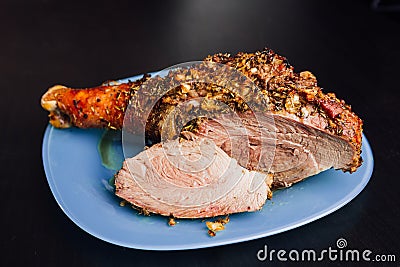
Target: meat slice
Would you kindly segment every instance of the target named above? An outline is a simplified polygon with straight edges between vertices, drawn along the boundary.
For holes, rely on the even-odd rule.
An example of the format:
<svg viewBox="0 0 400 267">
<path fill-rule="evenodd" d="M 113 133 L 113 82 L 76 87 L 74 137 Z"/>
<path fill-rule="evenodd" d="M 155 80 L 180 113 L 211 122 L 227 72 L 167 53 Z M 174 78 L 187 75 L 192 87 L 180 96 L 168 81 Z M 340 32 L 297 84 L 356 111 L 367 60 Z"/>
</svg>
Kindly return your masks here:
<svg viewBox="0 0 400 267">
<path fill-rule="evenodd" d="M 347 140 L 312 126 L 317 117 L 310 117 L 306 119 L 300 119 L 294 116 L 273 113 L 268 117 L 258 116 L 262 120 L 256 121 L 254 116 L 242 113 L 241 124 L 232 123 L 233 119 L 226 115 L 213 119 L 200 119 L 196 121 L 193 132 L 183 132 L 182 135 L 190 139 L 194 136 L 211 139 L 230 156 L 236 159 L 240 165 L 249 169 L 273 174 L 273 188 L 287 187 L 308 177 L 330 168 L 348 170 L 352 165 L 354 160 L 358 160 L 358 150 Z"/>
<path fill-rule="evenodd" d="M 131 203 L 136 207 L 143 209 L 149 212 L 179 218 L 202 218 L 248 211 L 255 211 L 261 209 L 268 197 L 272 195 L 269 188 L 272 182 L 271 175 L 248 170 L 242 167 L 209 139 L 198 138 L 193 140 L 174 140 L 157 144 L 135 156 L 124 161 L 122 169 L 115 176 L 116 195 Z"/>
</svg>

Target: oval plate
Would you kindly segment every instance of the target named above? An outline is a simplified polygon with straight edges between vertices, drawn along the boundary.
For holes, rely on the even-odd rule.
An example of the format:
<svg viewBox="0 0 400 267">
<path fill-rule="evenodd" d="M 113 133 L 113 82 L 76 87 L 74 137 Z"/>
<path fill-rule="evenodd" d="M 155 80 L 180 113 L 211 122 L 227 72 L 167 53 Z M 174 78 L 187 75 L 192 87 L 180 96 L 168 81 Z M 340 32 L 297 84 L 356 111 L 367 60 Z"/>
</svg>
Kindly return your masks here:
<svg viewBox="0 0 400 267">
<path fill-rule="evenodd" d="M 115 172 L 103 166 L 101 158 L 97 148 L 105 130 L 93 129 L 86 130 L 74 128 L 60 130 L 49 125 L 45 132 L 42 151 L 44 168 L 50 188 L 57 202 L 66 215 L 81 228 L 90 234 L 105 241 L 125 247 L 152 250 L 177 250 L 203 248 L 241 242 L 272 235 L 298 227 L 318 219 L 331 213 L 340 208 L 357 196 L 367 184 L 372 174 L 373 168 L 373 155 L 369 144 L 364 134 L 362 149 L 363 164 L 355 173 L 351 174 L 333 170 L 328 170 L 285 189 L 274 192 L 272 200 L 267 202 L 261 211 L 231 215 L 229 223 L 224 231 L 218 232 L 216 236 L 211 238 L 207 233 L 207 229 L 203 220 L 177 220 L 178 224 L 172 227 L 167 224 L 168 218 L 156 215 L 148 216 L 141 215 L 128 206 L 124 207 L 119 206 L 120 199 L 114 195 L 113 188 L 109 182 Z M 122 148 L 117 145 L 115 151 L 122 153 Z"/>
</svg>

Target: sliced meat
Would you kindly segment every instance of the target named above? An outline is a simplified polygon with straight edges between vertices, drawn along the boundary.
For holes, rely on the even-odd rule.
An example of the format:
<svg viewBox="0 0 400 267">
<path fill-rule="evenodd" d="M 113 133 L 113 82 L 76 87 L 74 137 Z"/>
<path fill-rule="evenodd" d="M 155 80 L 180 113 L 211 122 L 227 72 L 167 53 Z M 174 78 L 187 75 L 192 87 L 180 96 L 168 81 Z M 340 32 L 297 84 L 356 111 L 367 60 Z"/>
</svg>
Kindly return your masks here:
<svg viewBox="0 0 400 267">
<path fill-rule="evenodd" d="M 200 137 L 204 137 L 212 140 L 230 156 L 236 159 L 240 165 L 249 169 L 273 174 L 273 188 L 287 187 L 310 176 L 331 168 L 347 170 L 351 167 L 353 161 L 358 159 L 358 150 L 347 140 L 312 126 L 315 118 L 311 117 L 301 120 L 294 116 L 272 113 L 268 116 L 259 116 L 258 122 L 255 116 L 245 112 L 241 118 L 242 125 L 232 123 L 233 119 L 228 116 L 221 116 L 216 119 L 200 119 L 195 122 L 195 130 L 191 132 L 183 132 L 182 135 L 190 139 L 194 135 Z"/>
<path fill-rule="evenodd" d="M 248 211 L 255 211 L 261 209 L 268 197 L 272 196 L 269 188 L 272 182 L 272 176 L 254 171 L 249 171 L 238 164 L 221 149 L 215 145 L 212 140 L 201 138 L 196 138 L 192 140 L 175 140 L 157 144 L 135 156 L 124 161 L 122 169 L 115 176 L 116 195 L 131 203 L 136 207 L 143 209 L 149 212 L 179 218 L 202 218 Z"/>
</svg>

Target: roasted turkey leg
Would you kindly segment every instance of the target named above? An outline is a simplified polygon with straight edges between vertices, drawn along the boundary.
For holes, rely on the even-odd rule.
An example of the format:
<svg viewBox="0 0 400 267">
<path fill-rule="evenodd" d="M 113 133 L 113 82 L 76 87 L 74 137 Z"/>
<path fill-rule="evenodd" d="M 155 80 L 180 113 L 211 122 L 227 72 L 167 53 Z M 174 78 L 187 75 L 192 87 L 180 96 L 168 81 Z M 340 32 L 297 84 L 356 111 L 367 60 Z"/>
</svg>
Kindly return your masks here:
<svg viewBox="0 0 400 267">
<path fill-rule="evenodd" d="M 227 54 L 217 54 L 206 58 L 203 62 L 214 62 L 234 68 L 249 78 L 257 85 L 268 104 L 268 111 L 281 120 L 279 141 L 289 141 L 313 138 L 317 139 L 327 135 L 334 144 L 336 139 L 344 151 L 334 152 L 339 157 L 346 155 L 346 162 L 342 162 L 338 165 L 324 164 L 324 168 L 320 167 L 320 162 L 315 162 L 317 172 L 327 168 L 332 167 L 352 172 L 356 170 L 361 164 L 361 151 L 362 121 L 343 100 L 337 99 L 333 93 L 324 94 L 318 85 L 315 76 L 309 71 L 295 73 L 293 68 L 284 57 L 276 54 L 271 49 L 266 49 L 260 52 L 250 53 L 239 53 L 234 56 Z M 50 122 L 54 127 L 63 128 L 74 126 L 82 128 L 99 128 L 122 129 L 126 109 L 133 96 L 141 96 L 138 106 L 133 106 L 133 112 L 140 116 L 140 107 L 146 106 L 151 98 L 152 92 L 157 93 L 158 88 L 168 87 L 172 84 L 181 83 L 181 85 L 167 92 L 157 103 L 145 122 L 146 132 L 146 137 L 156 143 L 160 141 L 160 130 L 163 126 L 170 111 L 182 102 L 198 98 L 222 101 L 237 113 L 245 117 L 249 110 L 248 106 L 241 96 L 246 95 L 245 88 L 239 88 L 239 94 L 211 84 L 191 82 L 191 77 L 206 75 L 210 72 L 206 68 L 194 71 L 178 70 L 171 72 L 164 78 L 157 77 L 150 79 L 146 76 L 139 80 L 122 84 L 106 84 L 98 87 L 86 89 L 73 89 L 58 85 L 51 88 L 43 95 L 41 103 L 44 109 L 49 111 Z M 279 174 L 283 185 L 287 181 L 298 181 L 304 179 L 302 167 L 293 166 L 292 170 Z M 202 125 L 202 121 L 196 121 L 190 125 L 186 125 L 185 130 L 199 133 L 204 136 L 208 135 L 203 130 L 214 126 L 208 123 Z M 144 83 L 150 92 L 146 95 L 136 93 Z M 207 109 L 207 102 L 200 102 L 195 105 Z M 319 158 L 317 147 L 313 156 Z M 294 153 L 288 148 L 288 157 Z M 297 145 L 301 146 L 309 142 L 303 142 Z M 299 139 L 299 133 L 305 135 Z M 208 131 L 212 135 L 216 131 Z M 306 135 L 311 132 L 313 136 Z M 284 150 L 280 155 L 285 155 Z"/>
</svg>

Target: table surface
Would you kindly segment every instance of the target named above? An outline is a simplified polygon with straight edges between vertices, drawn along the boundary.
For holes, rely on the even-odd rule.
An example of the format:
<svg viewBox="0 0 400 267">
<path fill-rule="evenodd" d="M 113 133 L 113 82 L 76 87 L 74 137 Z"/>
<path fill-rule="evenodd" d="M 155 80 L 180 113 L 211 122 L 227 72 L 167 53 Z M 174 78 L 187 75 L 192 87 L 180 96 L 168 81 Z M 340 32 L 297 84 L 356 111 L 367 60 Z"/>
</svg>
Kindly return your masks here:
<svg viewBox="0 0 400 267">
<path fill-rule="evenodd" d="M 39 0 L 26 2 L 9 0 L 0 2 L 0 32 L 1 114 L 5 114 L 2 119 L 0 164 L 2 168 L 1 203 L 2 254 L 0 258 L 0 266 L 138 266 L 166 265 L 177 266 L 235 266 L 266 265 L 272 263 L 257 261 L 256 253 L 266 245 L 272 249 L 321 250 L 334 247 L 338 238 L 345 238 L 350 248 L 369 249 L 376 253 L 397 255 L 397 266 L 400 260 L 399 246 L 400 198 L 399 190 L 400 144 L 398 136 L 400 108 L 399 66 L 400 54 L 400 13 L 374 12 L 369 1 L 213 1 L 162 1 L 147 3 L 135 3 L 131 1 L 98 1 L 86 2 Z M 374 173 L 367 187 L 351 202 L 336 212 L 302 227 L 262 239 L 218 247 L 186 251 L 164 252 L 145 251 L 125 248 L 110 244 L 95 238 L 83 231 L 67 218 L 53 198 L 44 173 L 41 155 L 42 138 L 48 121 L 46 112 L 40 108 L 40 96 L 53 84 L 64 84 L 73 87 L 88 87 L 97 85 L 104 81 L 161 69 L 182 62 L 201 59 L 211 53 L 259 50 L 266 46 L 287 57 L 297 71 L 310 70 L 316 75 L 325 91 L 332 91 L 348 102 L 364 121 L 364 132 L 370 141 L 375 159 Z M 332 265 L 343 265 L 348 263 L 333 260 Z M 276 261 L 272 264 L 288 264 Z"/>
</svg>

